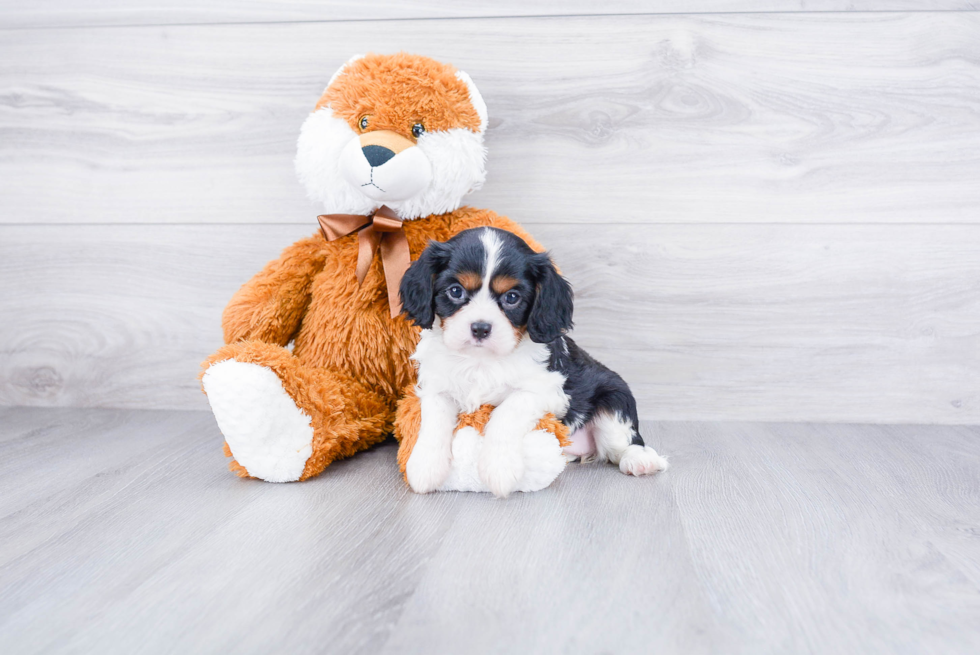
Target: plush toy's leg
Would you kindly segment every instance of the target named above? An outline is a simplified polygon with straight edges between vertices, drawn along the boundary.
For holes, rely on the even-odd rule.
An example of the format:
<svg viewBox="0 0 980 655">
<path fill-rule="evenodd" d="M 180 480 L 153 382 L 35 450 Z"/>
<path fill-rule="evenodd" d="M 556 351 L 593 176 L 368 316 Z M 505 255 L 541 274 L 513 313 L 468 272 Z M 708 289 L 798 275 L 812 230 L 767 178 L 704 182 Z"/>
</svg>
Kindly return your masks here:
<svg viewBox="0 0 980 655">
<path fill-rule="evenodd" d="M 203 364 L 202 382 L 218 424 L 235 459 L 231 470 L 272 482 L 304 480 L 317 475 L 333 461 L 353 454 L 383 440 L 391 430 L 394 412 L 385 399 L 376 391 L 341 373 L 302 365 L 287 349 L 261 342 L 245 341 L 223 347 Z"/>
</svg>

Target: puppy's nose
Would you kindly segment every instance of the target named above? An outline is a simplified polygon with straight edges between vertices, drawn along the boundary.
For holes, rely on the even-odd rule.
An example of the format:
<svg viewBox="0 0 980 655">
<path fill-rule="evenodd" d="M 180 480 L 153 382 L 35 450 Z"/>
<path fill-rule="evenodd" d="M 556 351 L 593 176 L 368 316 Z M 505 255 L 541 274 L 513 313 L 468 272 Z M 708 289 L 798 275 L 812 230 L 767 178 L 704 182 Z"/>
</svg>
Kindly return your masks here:
<svg viewBox="0 0 980 655">
<path fill-rule="evenodd" d="M 369 164 L 373 167 L 381 166 L 395 156 L 396 153 L 387 147 L 376 145 L 367 145 L 362 147 L 362 151 Z"/>
<path fill-rule="evenodd" d="M 471 324 L 471 332 L 474 338 L 481 340 L 485 339 L 491 333 L 491 324 L 486 322 L 475 322 Z"/>
</svg>

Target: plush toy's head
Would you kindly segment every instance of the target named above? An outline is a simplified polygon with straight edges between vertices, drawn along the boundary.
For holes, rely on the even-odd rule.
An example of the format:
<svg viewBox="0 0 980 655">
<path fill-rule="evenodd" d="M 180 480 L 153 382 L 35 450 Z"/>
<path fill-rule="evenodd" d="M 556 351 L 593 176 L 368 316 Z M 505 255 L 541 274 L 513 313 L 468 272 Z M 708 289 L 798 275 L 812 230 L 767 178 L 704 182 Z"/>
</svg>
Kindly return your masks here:
<svg viewBox="0 0 980 655">
<path fill-rule="evenodd" d="M 355 56 L 334 74 L 313 112 L 305 122 L 299 137 L 296 170 L 311 199 L 323 203 L 326 213 L 368 214 L 383 205 L 389 206 L 405 220 L 455 210 L 469 191 L 479 188 L 485 179 L 485 149 L 482 141 L 487 124 L 486 106 L 469 76 L 451 66 L 423 57 L 403 54 Z"/>
</svg>

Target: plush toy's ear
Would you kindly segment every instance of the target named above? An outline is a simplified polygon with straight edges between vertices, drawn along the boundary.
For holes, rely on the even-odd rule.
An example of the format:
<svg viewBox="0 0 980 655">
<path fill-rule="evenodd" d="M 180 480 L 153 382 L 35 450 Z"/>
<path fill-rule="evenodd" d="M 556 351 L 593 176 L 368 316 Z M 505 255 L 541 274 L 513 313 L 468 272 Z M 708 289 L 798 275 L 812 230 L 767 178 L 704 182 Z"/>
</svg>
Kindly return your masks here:
<svg viewBox="0 0 980 655">
<path fill-rule="evenodd" d="M 449 260 L 449 245 L 431 240 L 419 259 L 411 264 L 401 281 L 399 290 L 404 313 L 417 325 L 424 329 L 431 329 L 434 321 L 434 278 L 445 266 Z"/>
<path fill-rule="evenodd" d="M 467 87 L 471 104 L 472 104 L 480 119 L 479 133 L 485 133 L 488 122 L 488 113 L 486 104 L 476 86 L 468 74 L 463 71 L 456 71 L 456 77 L 465 83 Z"/>
<path fill-rule="evenodd" d="M 550 343 L 572 328 L 573 302 L 573 292 L 571 286 L 557 271 L 549 256 L 545 253 L 535 254 L 532 266 L 537 279 L 537 293 L 527 321 L 527 332 L 532 341 L 539 343 Z"/>
<path fill-rule="evenodd" d="M 347 66 L 356 61 L 363 58 L 366 55 L 358 54 L 353 56 L 338 69 L 331 77 L 329 81 L 325 90 L 326 91 L 341 74 L 347 67 Z"/>
</svg>

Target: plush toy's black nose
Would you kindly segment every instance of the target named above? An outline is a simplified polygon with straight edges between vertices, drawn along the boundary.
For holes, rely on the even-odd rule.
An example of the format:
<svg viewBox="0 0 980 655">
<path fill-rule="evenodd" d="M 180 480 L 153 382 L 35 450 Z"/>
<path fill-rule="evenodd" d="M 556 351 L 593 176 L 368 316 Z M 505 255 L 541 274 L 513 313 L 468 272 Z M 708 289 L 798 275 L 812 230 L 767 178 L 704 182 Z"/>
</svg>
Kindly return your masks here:
<svg viewBox="0 0 980 655">
<path fill-rule="evenodd" d="M 491 332 L 491 324 L 486 322 L 475 322 L 471 324 L 471 332 L 474 338 L 481 340 L 485 339 Z"/>
<path fill-rule="evenodd" d="M 373 167 L 381 166 L 395 156 L 394 152 L 386 147 L 375 145 L 362 146 L 362 151 L 369 164 Z"/>
</svg>

